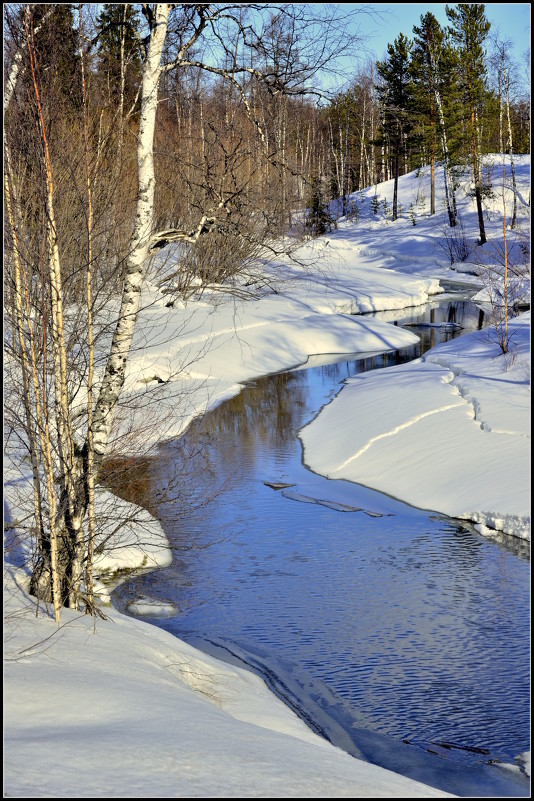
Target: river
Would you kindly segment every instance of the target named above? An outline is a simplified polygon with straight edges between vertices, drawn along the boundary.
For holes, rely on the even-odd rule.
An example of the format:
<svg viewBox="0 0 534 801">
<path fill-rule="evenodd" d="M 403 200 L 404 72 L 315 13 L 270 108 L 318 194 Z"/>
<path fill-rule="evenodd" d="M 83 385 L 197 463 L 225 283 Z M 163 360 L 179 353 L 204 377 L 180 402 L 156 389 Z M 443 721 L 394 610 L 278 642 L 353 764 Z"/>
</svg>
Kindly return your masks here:
<svg viewBox="0 0 534 801">
<path fill-rule="evenodd" d="M 461 796 L 529 797 L 527 778 L 500 766 L 530 748 L 529 642 L 530 567 L 528 546 L 511 538 L 492 540 L 480 536 L 469 523 L 411 507 L 395 499 L 350 482 L 329 480 L 305 469 L 298 433 L 341 388 L 344 379 L 357 373 L 411 360 L 433 345 L 484 325 L 483 313 L 467 300 L 441 296 L 425 307 L 397 312 L 395 322 L 420 333 L 421 344 L 405 351 L 315 359 L 303 368 L 261 378 L 193 424 L 183 438 L 160 445 L 158 458 L 147 466 L 152 511 L 160 520 L 174 552 L 172 566 L 133 578 L 114 592 L 116 607 L 134 615 L 139 597 L 171 604 L 175 613 L 145 618 L 219 658 L 254 669 L 314 729 L 353 755 Z M 375 316 L 392 320 L 392 312 Z"/>
</svg>

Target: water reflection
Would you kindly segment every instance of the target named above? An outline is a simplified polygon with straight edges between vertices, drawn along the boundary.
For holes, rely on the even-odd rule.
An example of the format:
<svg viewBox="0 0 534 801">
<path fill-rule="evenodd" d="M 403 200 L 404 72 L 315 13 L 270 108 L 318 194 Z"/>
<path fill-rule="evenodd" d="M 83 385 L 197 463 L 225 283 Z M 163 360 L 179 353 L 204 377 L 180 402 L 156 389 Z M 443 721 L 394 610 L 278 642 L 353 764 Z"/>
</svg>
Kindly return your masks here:
<svg viewBox="0 0 534 801">
<path fill-rule="evenodd" d="M 428 350 L 443 342 L 447 342 L 469 331 L 480 330 L 486 325 L 486 315 L 483 309 L 466 299 L 452 299 L 448 300 L 446 296 L 439 296 L 436 300 L 430 302 L 421 307 L 413 307 L 400 311 L 393 311 L 377 312 L 369 315 L 383 321 L 405 326 L 416 331 L 421 340 L 417 350 L 418 357 Z"/>
<path fill-rule="evenodd" d="M 194 423 L 186 438 L 161 445 L 160 458 L 149 466 L 149 479 L 160 520 L 171 543 L 181 556 L 168 568 L 134 579 L 116 593 L 119 607 L 138 595 L 173 601 L 181 611 L 176 617 L 158 620 L 159 625 L 198 645 L 213 643 L 237 653 L 285 688 L 282 694 L 300 710 L 315 710 L 325 727 L 341 727 L 340 743 L 352 753 L 361 754 L 363 730 L 389 738 L 389 743 L 451 741 L 489 750 L 491 757 L 508 761 L 529 747 L 529 614 L 530 588 L 528 550 L 520 553 L 478 535 L 473 528 L 411 507 L 361 486 L 316 476 L 304 468 L 297 433 L 334 394 L 349 375 L 414 359 L 413 348 L 403 352 L 360 357 L 335 364 L 270 376 L 250 384 L 237 396 Z M 375 743 L 365 756 L 396 770 L 397 751 Z M 480 763 L 489 757 L 459 749 L 447 756 L 447 765 Z M 292 493 L 275 490 L 264 482 L 292 483 Z M 453 315 L 465 323 L 467 316 L 456 309 Z M 360 511 L 337 511 L 337 503 Z M 331 508 L 315 501 L 331 502 Z"/>
</svg>

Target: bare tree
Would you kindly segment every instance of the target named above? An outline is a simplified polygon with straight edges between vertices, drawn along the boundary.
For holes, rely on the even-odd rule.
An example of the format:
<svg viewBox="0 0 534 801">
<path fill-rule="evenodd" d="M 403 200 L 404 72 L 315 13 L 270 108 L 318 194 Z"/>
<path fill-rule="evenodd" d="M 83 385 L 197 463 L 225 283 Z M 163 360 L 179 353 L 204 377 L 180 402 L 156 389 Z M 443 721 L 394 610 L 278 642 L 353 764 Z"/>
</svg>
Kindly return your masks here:
<svg viewBox="0 0 534 801">
<path fill-rule="evenodd" d="M 19 103 L 32 96 L 32 120 L 40 155 L 31 167 L 38 171 L 42 192 L 35 195 L 35 212 L 45 233 L 40 274 L 40 301 L 32 307 L 32 280 L 28 290 L 29 303 L 25 306 L 22 270 L 16 266 L 28 238 L 17 236 L 17 201 L 11 202 L 11 253 L 15 277 L 16 312 L 14 325 L 26 388 L 30 387 L 37 367 L 25 358 L 36 309 L 43 313 L 42 333 L 51 336 L 52 385 L 48 380 L 47 365 L 34 390 L 26 416 L 39 422 L 31 429 L 29 452 L 45 458 L 44 471 L 48 481 L 48 524 L 44 521 L 40 505 L 36 500 L 35 515 L 38 519 L 38 555 L 31 586 L 37 598 L 54 603 L 58 620 L 60 603 L 78 609 L 83 602 L 93 612 L 91 583 L 93 534 L 89 534 L 89 556 L 83 531 L 98 472 L 110 448 L 140 306 L 141 292 L 154 247 L 163 240 L 194 244 L 216 233 L 221 214 L 226 215 L 232 193 L 226 184 L 215 184 L 204 208 L 199 208 L 191 228 L 154 231 L 156 180 L 154 147 L 161 83 L 173 70 L 199 70 L 225 81 L 241 103 L 265 147 L 267 142 L 250 96 L 251 81 L 262 85 L 270 98 L 299 97 L 315 90 L 310 82 L 350 45 L 340 10 L 332 7 L 298 6 L 175 4 L 157 3 L 140 7 L 145 20 L 138 129 L 136 133 L 137 190 L 133 226 L 120 276 L 121 290 L 119 308 L 101 376 L 96 382 L 93 363 L 93 275 L 105 270 L 96 249 L 95 187 L 106 140 L 101 123 L 90 129 L 88 113 L 86 52 L 82 44 L 80 69 L 82 134 L 78 154 L 80 163 L 66 165 L 66 173 L 73 181 L 65 181 L 84 217 L 86 247 L 78 258 L 83 270 L 69 270 L 61 251 L 68 214 L 57 215 L 61 197 L 53 155 L 68 143 L 67 122 L 61 141 L 50 134 L 51 116 L 44 105 L 33 21 L 34 5 L 24 7 L 24 36 L 19 37 L 8 86 L 10 118 L 23 63 L 27 74 Z M 76 346 L 71 319 L 81 312 L 70 305 L 65 289 L 70 280 L 83 289 L 71 302 L 83 300 L 86 330 L 84 348 L 89 361 L 82 374 L 73 378 L 71 353 Z M 264 38 L 276 16 L 290 35 L 281 54 L 276 51 L 276 37 Z M 231 142 L 218 142 L 231 166 L 224 177 L 238 182 L 237 151 Z M 83 388 L 85 396 L 85 434 L 75 428 L 76 395 Z M 275 148 L 280 162 L 285 158 L 286 138 L 282 117 Z M 29 226 L 31 206 L 27 204 L 26 231 L 39 230 L 35 220 Z M 13 170 L 6 184 L 13 198 Z M 34 476 L 42 497 L 39 469 Z M 201 42 L 210 58 L 199 56 Z M 84 581 L 90 598 L 82 598 Z M 20 169 L 24 169 L 25 154 L 21 153 Z M 55 453 L 49 452 L 52 441 L 56 447 Z M 124 145 L 120 128 L 119 147 Z M 35 411 L 40 397 L 40 415 Z"/>
</svg>

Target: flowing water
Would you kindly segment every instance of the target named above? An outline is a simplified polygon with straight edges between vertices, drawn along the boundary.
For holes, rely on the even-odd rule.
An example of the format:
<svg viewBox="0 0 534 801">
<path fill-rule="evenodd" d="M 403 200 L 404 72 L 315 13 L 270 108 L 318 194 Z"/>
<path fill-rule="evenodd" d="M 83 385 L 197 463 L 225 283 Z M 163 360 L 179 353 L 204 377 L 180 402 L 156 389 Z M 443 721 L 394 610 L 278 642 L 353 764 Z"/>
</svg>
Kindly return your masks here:
<svg viewBox="0 0 534 801">
<path fill-rule="evenodd" d="M 529 623 L 530 571 L 528 547 L 507 537 L 500 541 L 482 537 L 467 523 L 415 508 L 365 487 L 316 475 L 304 467 L 298 433 L 340 389 L 344 379 L 357 373 L 411 360 L 436 343 L 483 325 L 480 310 L 468 302 L 441 299 L 423 308 L 397 314 L 399 324 L 415 326 L 422 344 L 403 352 L 348 357 L 262 378 L 194 424 L 185 438 L 163 444 L 150 472 L 151 510 L 158 516 L 175 553 L 171 567 L 133 578 L 114 593 L 117 607 L 134 614 L 139 598 L 173 605 L 174 613 L 146 618 L 217 657 L 252 668 L 310 725 L 349 753 L 459 795 L 497 797 L 530 795 L 526 778 L 501 766 L 529 748 Z"/>
</svg>

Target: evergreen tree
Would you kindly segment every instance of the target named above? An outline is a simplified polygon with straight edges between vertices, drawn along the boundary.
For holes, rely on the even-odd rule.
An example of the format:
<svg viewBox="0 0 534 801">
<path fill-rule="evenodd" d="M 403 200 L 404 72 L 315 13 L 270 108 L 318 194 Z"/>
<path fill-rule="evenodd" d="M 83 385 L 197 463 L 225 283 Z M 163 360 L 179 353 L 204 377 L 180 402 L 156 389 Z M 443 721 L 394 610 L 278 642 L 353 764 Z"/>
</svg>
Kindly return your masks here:
<svg viewBox="0 0 534 801">
<path fill-rule="evenodd" d="M 320 236 L 335 227 L 335 222 L 329 212 L 327 202 L 325 201 L 320 179 L 316 176 L 313 176 L 310 183 L 309 207 L 306 218 L 306 226 L 311 232 L 314 237 Z"/>
<path fill-rule="evenodd" d="M 32 29 L 39 29 L 39 34 L 35 40 L 35 61 L 43 94 L 44 103 L 49 102 L 57 115 L 59 101 L 67 111 L 78 111 L 81 105 L 81 97 L 79 73 L 79 60 L 77 40 L 77 33 L 75 29 L 73 8 L 72 4 L 33 4 L 31 18 Z M 20 9 L 21 21 L 25 10 Z"/>
<path fill-rule="evenodd" d="M 484 244 L 486 240 L 482 207 L 482 195 L 483 191 L 479 144 L 480 134 L 479 124 L 486 96 L 485 79 L 485 56 L 483 45 L 490 29 L 490 23 L 486 18 L 484 4 L 459 4 L 454 8 L 446 6 L 446 13 L 451 24 L 449 31 L 457 47 L 463 69 L 459 71 L 458 76 L 469 118 L 468 124 L 469 128 L 472 164 L 480 237 L 479 244 Z"/>
<path fill-rule="evenodd" d="M 127 113 L 136 99 L 140 83 L 141 67 L 139 20 L 135 8 L 130 4 L 103 4 L 97 23 L 99 31 L 98 50 L 99 61 L 98 72 L 102 80 L 109 102 Z"/>
<path fill-rule="evenodd" d="M 434 87 L 436 79 L 436 71 L 433 67 L 431 52 L 432 43 L 436 41 L 441 32 L 434 16 L 429 13 L 421 18 L 421 27 L 413 26 L 414 44 L 412 52 L 411 70 L 414 83 L 414 101 L 421 126 L 424 146 L 429 155 L 431 180 L 430 209 L 431 215 L 435 214 L 435 163 L 436 141 L 436 122 L 437 114 Z"/>
<path fill-rule="evenodd" d="M 351 166 L 351 155 L 353 148 L 353 119 L 355 115 L 355 102 L 354 93 L 350 90 L 338 95 L 332 101 L 328 110 L 328 119 L 333 165 L 331 177 L 331 198 L 342 198 L 342 214 L 345 215 L 347 195 L 351 192 L 350 180 Z"/>
<path fill-rule="evenodd" d="M 435 214 L 435 174 L 434 165 L 436 138 L 441 142 L 441 155 L 443 163 L 445 194 L 450 225 L 455 227 L 457 220 L 455 193 L 452 171 L 450 144 L 446 121 L 447 108 L 455 107 L 457 66 L 456 57 L 446 38 L 445 32 L 431 12 L 421 17 L 421 26 L 413 26 L 414 42 L 411 67 L 414 78 L 414 98 L 419 117 L 425 120 L 425 138 L 430 152 L 431 174 L 431 214 Z"/>
<path fill-rule="evenodd" d="M 401 156 L 407 157 L 408 136 L 411 131 L 413 123 L 413 83 L 410 71 L 410 53 L 412 44 L 402 32 L 387 48 L 388 56 L 387 60 L 377 63 L 377 70 L 383 81 L 382 86 L 378 87 L 379 96 L 384 107 L 383 128 L 389 142 L 390 156 L 393 160 L 394 172 L 393 221 L 397 219 L 397 205 L 398 183 Z"/>
</svg>

